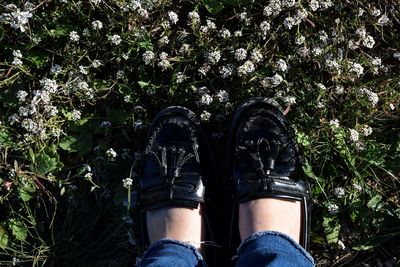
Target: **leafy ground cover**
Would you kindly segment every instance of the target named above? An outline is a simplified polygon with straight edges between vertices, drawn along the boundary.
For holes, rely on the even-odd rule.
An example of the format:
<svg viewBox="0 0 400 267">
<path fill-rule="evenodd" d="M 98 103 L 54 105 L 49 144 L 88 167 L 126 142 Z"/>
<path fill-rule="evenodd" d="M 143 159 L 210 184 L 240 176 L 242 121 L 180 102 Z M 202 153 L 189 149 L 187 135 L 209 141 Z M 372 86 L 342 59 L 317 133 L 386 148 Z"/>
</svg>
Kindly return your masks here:
<svg viewBox="0 0 400 267">
<path fill-rule="evenodd" d="M 137 228 L 136 181 L 144 136 L 153 116 L 163 107 L 173 104 L 188 106 L 196 112 L 212 133 L 213 143 L 222 145 L 230 117 L 236 105 L 250 96 L 266 96 L 277 102 L 293 123 L 298 141 L 303 147 L 306 159 L 302 174 L 312 185 L 313 205 L 311 251 L 319 266 L 395 266 L 400 264 L 400 247 L 397 241 L 400 236 L 400 118 L 399 114 L 400 84 L 400 5 L 394 0 L 375 1 L 283 0 L 260 1 L 208 0 L 187 1 L 153 0 L 132 1 L 122 0 L 9 0 L 0 2 L 0 265 L 31 266 L 132 266 L 139 251 Z"/>
</svg>

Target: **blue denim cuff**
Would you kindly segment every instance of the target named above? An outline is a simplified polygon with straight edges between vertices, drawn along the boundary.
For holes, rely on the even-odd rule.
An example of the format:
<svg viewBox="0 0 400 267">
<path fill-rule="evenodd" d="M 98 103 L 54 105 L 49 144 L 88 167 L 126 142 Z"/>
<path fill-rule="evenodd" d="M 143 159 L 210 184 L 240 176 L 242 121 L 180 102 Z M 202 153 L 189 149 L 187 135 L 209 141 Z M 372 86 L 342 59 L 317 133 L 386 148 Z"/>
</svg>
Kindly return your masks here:
<svg viewBox="0 0 400 267">
<path fill-rule="evenodd" d="M 168 239 L 166 238 L 158 241 L 152 244 L 145 252 L 141 258 L 136 258 L 136 266 L 141 266 L 140 264 L 142 260 L 142 259 L 146 258 L 147 255 L 151 253 L 155 250 L 159 250 L 163 245 L 170 244 L 174 246 L 179 246 L 179 248 L 185 250 L 185 253 L 190 253 L 194 255 L 198 261 L 202 263 L 203 265 L 204 261 L 202 256 L 200 253 L 197 248 L 188 242 L 184 242 L 172 239 Z"/>
<path fill-rule="evenodd" d="M 251 242 L 256 239 L 265 238 L 267 238 L 271 236 L 278 237 L 283 241 L 289 243 L 289 246 L 290 245 L 296 249 L 307 259 L 314 265 L 314 260 L 310 254 L 297 242 L 294 240 L 289 236 L 283 233 L 276 231 L 260 231 L 252 234 L 243 241 L 237 250 L 237 254 L 240 256 L 240 255 L 247 245 Z"/>
</svg>

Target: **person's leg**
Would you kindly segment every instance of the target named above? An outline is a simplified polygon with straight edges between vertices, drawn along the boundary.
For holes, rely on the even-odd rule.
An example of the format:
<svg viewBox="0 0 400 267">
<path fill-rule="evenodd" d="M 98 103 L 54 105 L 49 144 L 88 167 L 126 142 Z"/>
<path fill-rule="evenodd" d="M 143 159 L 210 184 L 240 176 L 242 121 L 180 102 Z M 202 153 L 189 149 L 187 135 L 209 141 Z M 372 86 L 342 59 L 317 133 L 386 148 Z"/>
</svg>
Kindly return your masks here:
<svg viewBox="0 0 400 267">
<path fill-rule="evenodd" d="M 199 251 L 204 232 L 204 222 L 200 206 L 195 209 L 180 207 L 167 207 L 155 209 L 146 212 L 147 230 L 151 246 L 146 252 L 138 265 L 141 266 L 152 266 L 150 267 L 174 265 L 174 267 L 187 266 L 206 266 Z"/>
<path fill-rule="evenodd" d="M 203 172 L 200 158 L 204 157 L 203 148 L 200 144 L 204 145 L 205 141 L 200 132 L 199 122 L 194 113 L 183 107 L 172 106 L 163 110 L 157 115 L 150 128 L 144 156 L 140 180 L 140 203 L 143 214 L 146 218 L 146 225 L 150 246 L 139 261 L 137 266 L 172 266 L 177 267 L 206 266 L 199 250 L 203 239 L 204 228 L 204 221 L 201 207 L 204 202 L 205 186 L 203 182 Z"/>
<path fill-rule="evenodd" d="M 269 198 L 263 198 L 246 202 L 239 205 L 239 228 L 242 244 L 238 250 L 238 256 L 237 266 L 248 266 L 261 267 L 268 266 L 272 267 L 299 266 L 314 266 L 313 258 L 299 245 L 299 241 L 301 228 L 301 206 L 299 201 L 294 201 Z"/>
<path fill-rule="evenodd" d="M 308 246 L 309 228 L 309 204 L 310 192 L 307 184 L 296 175 L 301 167 L 303 157 L 288 123 L 280 110 L 267 99 L 260 97 L 246 100 L 236 111 L 231 126 L 228 139 L 228 147 L 231 155 L 230 164 L 236 188 L 236 200 L 239 211 L 239 231 L 242 243 L 239 248 L 237 266 L 253 266 L 257 267 L 272 266 L 313 266 L 313 260 L 306 250 Z"/>
<path fill-rule="evenodd" d="M 298 243 L 300 240 L 301 216 L 301 206 L 299 201 L 295 201 L 267 198 L 263 198 L 246 202 L 239 205 L 239 228 L 241 240 L 244 240 L 254 233 L 261 231 L 278 231 L 286 234 Z"/>
<path fill-rule="evenodd" d="M 182 207 L 168 207 L 151 210 L 146 212 L 147 229 L 150 242 L 152 244 L 161 239 L 171 239 L 178 240 L 182 242 L 186 242 L 191 244 L 198 249 L 200 249 L 201 243 L 204 231 L 204 225 L 200 205 L 197 209 L 193 209 Z"/>
</svg>

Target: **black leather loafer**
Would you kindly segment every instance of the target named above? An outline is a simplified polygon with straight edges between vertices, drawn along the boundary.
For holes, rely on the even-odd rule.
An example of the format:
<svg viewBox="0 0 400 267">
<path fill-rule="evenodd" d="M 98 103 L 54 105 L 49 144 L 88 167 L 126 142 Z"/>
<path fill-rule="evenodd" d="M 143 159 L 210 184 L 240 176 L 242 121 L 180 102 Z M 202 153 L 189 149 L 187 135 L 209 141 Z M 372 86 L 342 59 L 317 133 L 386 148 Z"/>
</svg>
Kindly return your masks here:
<svg viewBox="0 0 400 267">
<path fill-rule="evenodd" d="M 261 97 L 252 98 L 242 104 L 237 110 L 234 116 L 231 126 L 228 139 L 228 155 L 231 155 L 228 165 L 235 185 L 236 195 L 236 200 L 238 204 L 251 200 L 262 198 L 279 198 L 300 201 L 302 204 L 302 234 L 300 243 L 306 250 L 308 247 L 310 220 L 309 189 L 307 184 L 294 175 L 296 171 L 301 165 L 303 158 L 299 148 L 295 140 L 288 123 L 281 111 L 266 99 Z"/>
<path fill-rule="evenodd" d="M 203 137 L 199 128 L 200 123 L 193 112 L 183 107 L 173 106 L 161 111 L 154 120 L 150 129 L 147 144 L 144 155 L 143 168 L 140 180 L 141 198 L 141 203 L 142 211 L 168 206 L 179 206 L 193 208 L 197 208 L 198 204 L 204 202 L 205 184 L 200 165 L 199 147 L 200 143 L 204 143 Z"/>
</svg>

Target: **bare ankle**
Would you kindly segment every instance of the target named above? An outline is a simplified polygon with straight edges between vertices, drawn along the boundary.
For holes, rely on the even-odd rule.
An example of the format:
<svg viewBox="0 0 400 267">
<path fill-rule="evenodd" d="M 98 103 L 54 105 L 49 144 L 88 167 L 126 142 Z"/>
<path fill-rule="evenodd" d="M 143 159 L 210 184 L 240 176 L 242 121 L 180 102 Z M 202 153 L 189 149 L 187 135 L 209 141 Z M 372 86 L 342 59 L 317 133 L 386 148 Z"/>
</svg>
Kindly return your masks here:
<svg viewBox="0 0 400 267">
<path fill-rule="evenodd" d="M 150 243 L 152 244 L 161 239 L 171 239 L 192 244 L 194 246 L 199 249 L 201 246 L 201 241 L 203 240 L 204 224 L 200 204 L 197 209 L 193 209 L 182 207 L 168 207 L 151 210 L 146 212 L 147 229 Z"/>
<path fill-rule="evenodd" d="M 246 202 L 239 205 L 239 226 L 240 236 L 242 240 L 246 239 L 247 237 L 256 232 L 263 231 L 278 231 L 288 235 L 298 242 L 300 241 L 301 217 L 301 204 L 299 201 L 295 201 L 273 198 L 264 198 Z"/>
</svg>

